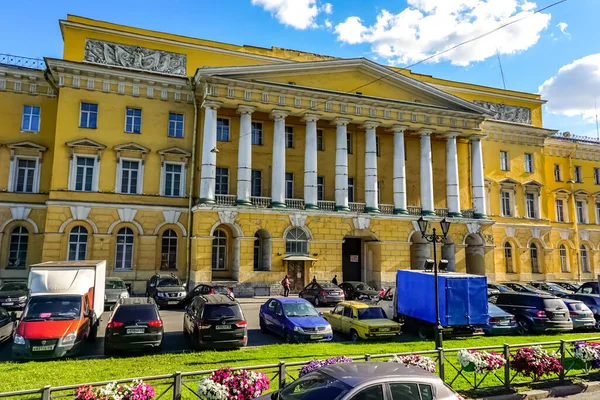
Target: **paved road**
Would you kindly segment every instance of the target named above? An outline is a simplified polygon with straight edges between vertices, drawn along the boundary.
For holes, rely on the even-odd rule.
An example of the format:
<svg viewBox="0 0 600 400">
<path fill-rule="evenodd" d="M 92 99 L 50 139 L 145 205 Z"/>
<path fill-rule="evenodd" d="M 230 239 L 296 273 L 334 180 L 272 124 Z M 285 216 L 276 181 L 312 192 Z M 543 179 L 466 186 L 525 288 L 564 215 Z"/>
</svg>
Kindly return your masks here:
<svg viewBox="0 0 600 400">
<path fill-rule="evenodd" d="M 597 392 L 592 392 L 588 393 L 583 393 L 576 395 L 565 397 L 563 397 L 563 399 L 567 400 L 595 400 L 599 398 L 600 398 L 600 394 Z"/>
</svg>

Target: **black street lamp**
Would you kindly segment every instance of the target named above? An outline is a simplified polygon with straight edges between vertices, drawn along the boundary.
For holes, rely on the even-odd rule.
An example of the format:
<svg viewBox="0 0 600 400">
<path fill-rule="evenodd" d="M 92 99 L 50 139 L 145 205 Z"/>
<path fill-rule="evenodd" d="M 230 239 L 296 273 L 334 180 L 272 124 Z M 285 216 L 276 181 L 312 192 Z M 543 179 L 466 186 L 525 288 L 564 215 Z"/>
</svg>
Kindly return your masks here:
<svg viewBox="0 0 600 400">
<path fill-rule="evenodd" d="M 431 234 L 427 234 L 428 221 L 427 221 L 421 216 L 417 222 L 423 238 L 429 242 L 433 243 L 434 265 L 434 280 L 435 302 L 436 322 L 435 333 L 435 340 L 436 348 L 443 348 L 443 329 L 441 325 L 440 318 L 439 304 L 438 281 L 437 247 L 436 244 L 447 238 L 448 231 L 451 223 L 444 218 L 440 223 L 442 235 L 436 234 L 436 228 L 433 228 Z"/>
</svg>

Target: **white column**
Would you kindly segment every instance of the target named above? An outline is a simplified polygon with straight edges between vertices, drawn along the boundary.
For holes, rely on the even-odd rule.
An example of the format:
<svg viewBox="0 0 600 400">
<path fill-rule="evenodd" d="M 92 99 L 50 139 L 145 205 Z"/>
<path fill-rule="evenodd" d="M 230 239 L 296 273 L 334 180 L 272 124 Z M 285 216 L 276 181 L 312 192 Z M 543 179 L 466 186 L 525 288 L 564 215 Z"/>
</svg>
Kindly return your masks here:
<svg viewBox="0 0 600 400">
<path fill-rule="evenodd" d="M 318 209 L 317 180 L 317 122 L 319 118 L 319 115 L 313 114 L 305 114 L 304 119 L 306 121 L 305 136 L 305 151 L 304 174 L 304 195 L 305 209 L 314 210 Z"/>
<path fill-rule="evenodd" d="M 431 136 L 433 130 L 424 128 L 419 130 L 420 140 L 420 192 L 422 215 L 435 215 L 432 165 Z"/>
<path fill-rule="evenodd" d="M 458 132 L 446 132 L 446 167 L 447 197 L 448 217 L 461 217 L 458 168 L 457 149 L 457 140 Z"/>
<path fill-rule="evenodd" d="M 240 115 L 240 126 L 238 148 L 237 201 L 237 205 L 251 205 L 251 188 L 252 154 L 252 145 L 251 124 L 252 114 L 254 107 L 243 105 L 238 106 L 238 112 Z"/>
<path fill-rule="evenodd" d="M 203 132 L 202 157 L 200 191 L 200 204 L 214 204 L 215 200 L 216 162 L 216 134 L 217 110 L 221 103 L 206 101 L 203 106 L 205 109 L 205 114 Z"/>
<path fill-rule="evenodd" d="M 372 121 L 366 121 L 364 124 L 366 131 L 365 137 L 366 141 L 365 160 L 365 212 L 379 212 L 377 193 L 378 180 L 377 175 L 377 157 L 376 134 L 376 128 L 379 123 Z"/>
<path fill-rule="evenodd" d="M 392 129 L 394 133 L 394 146 L 393 169 L 393 187 L 394 209 L 394 214 L 408 214 L 407 206 L 406 187 L 405 162 L 405 150 L 404 133 L 408 126 L 398 125 L 394 125 Z"/>
<path fill-rule="evenodd" d="M 272 193 L 271 206 L 274 208 L 286 208 L 285 197 L 285 175 L 286 171 L 285 148 L 285 118 L 288 114 L 284 111 L 280 110 L 273 110 L 271 115 L 274 120 L 274 132 L 272 158 Z"/>
<path fill-rule="evenodd" d="M 336 129 L 336 149 L 335 184 L 335 191 L 336 211 L 350 211 L 348 202 L 349 197 L 348 190 L 348 160 L 347 137 L 347 126 L 351 119 L 339 117 L 335 119 Z"/>
<path fill-rule="evenodd" d="M 474 213 L 474 218 L 481 218 L 479 219 L 487 218 L 486 213 L 486 202 L 484 188 L 485 183 L 484 178 L 483 162 L 482 155 L 481 138 L 477 137 L 471 138 L 471 151 L 472 163 L 471 167 L 472 177 L 472 193 Z"/>
</svg>

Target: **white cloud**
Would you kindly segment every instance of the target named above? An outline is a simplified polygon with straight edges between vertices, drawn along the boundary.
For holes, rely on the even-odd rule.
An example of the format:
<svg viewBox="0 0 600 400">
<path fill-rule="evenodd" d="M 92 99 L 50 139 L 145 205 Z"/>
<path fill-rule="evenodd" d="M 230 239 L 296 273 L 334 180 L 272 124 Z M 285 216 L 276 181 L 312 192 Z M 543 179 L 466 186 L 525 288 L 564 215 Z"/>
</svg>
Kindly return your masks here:
<svg viewBox="0 0 600 400">
<path fill-rule="evenodd" d="M 550 78 L 539 87 L 539 91 L 543 98 L 547 100 L 547 111 L 553 114 L 558 114 L 571 117 L 580 116 L 584 119 L 590 121 L 595 119 L 595 106 L 594 101 L 597 96 L 598 107 L 600 104 L 600 61 L 600 53 L 596 53 L 582 58 L 560 68 L 556 75 Z"/>
<path fill-rule="evenodd" d="M 324 24 L 328 29 L 331 29 L 333 26 L 332 22 L 328 19 L 325 19 Z"/>
<path fill-rule="evenodd" d="M 271 12 L 274 17 L 281 23 L 301 30 L 317 27 L 316 18 L 320 13 L 331 14 L 333 10 L 332 3 L 325 3 L 319 7 L 316 0 L 252 0 L 252 5 L 261 6 L 267 11 Z"/>
<path fill-rule="evenodd" d="M 501 54 L 512 54 L 526 50 L 537 43 L 541 32 L 548 27 L 551 16 L 546 13 L 534 14 L 535 3 L 524 0 L 407 0 L 408 7 L 396 14 L 386 10 L 381 10 L 374 24 L 369 26 L 358 16 L 350 16 L 343 22 L 336 25 L 334 30 L 339 41 L 350 44 L 369 43 L 374 53 L 390 60 L 395 64 L 409 64 L 483 34 L 509 21 L 529 16 L 527 20 L 506 27 L 490 35 L 434 58 L 434 62 L 449 61 L 453 64 L 465 66 L 496 55 L 496 50 Z"/>
<path fill-rule="evenodd" d="M 564 35 L 569 35 L 568 31 L 567 33 L 568 24 L 564 22 L 560 22 L 556 25 Z"/>
</svg>

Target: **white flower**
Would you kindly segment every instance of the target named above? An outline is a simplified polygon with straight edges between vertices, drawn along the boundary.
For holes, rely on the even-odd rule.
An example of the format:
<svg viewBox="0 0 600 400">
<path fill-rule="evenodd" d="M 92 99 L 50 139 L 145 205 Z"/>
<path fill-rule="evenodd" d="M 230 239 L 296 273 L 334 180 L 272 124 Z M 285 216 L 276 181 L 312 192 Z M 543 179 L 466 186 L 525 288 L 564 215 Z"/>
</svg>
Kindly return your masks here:
<svg viewBox="0 0 600 400">
<path fill-rule="evenodd" d="M 206 400 L 227 400 L 228 396 L 228 391 L 226 387 L 220 384 L 215 382 L 208 377 L 203 377 L 200 381 L 198 385 L 198 394 L 201 399 Z"/>
</svg>

